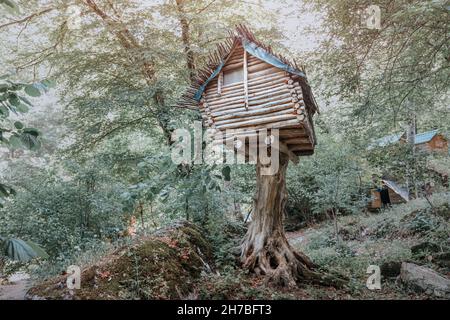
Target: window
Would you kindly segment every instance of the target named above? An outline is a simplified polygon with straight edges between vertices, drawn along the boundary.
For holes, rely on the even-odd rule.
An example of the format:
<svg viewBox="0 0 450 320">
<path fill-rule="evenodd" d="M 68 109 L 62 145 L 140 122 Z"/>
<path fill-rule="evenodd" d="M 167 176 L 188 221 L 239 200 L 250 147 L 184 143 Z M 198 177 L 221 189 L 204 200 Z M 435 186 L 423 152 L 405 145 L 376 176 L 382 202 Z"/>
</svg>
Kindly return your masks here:
<svg viewBox="0 0 450 320">
<path fill-rule="evenodd" d="M 223 85 L 225 86 L 233 84 L 233 83 L 242 82 L 244 77 L 243 72 L 243 68 L 239 68 L 239 69 L 232 70 L 227 72 L 224 72 L 223 81 Z"/>
</svg>

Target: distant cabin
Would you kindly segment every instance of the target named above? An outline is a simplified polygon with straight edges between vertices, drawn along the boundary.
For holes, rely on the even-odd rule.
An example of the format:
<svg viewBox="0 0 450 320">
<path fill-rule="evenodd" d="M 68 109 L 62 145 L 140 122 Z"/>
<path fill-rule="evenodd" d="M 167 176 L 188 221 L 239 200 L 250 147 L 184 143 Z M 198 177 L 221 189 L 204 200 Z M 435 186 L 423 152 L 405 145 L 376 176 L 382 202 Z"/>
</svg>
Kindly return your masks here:
<svg viewBox="0 0 450 320">
<path fill-rule="evenodd" d="M 418 150 L 429 152 L 436 152 L 448 154 L 448 142 L 444 135 L 440 134 L 438 130 L 426 131 L 428 132 L 419 133 L 415 135 L 415 145 Z M 369 146 L 369 150 L 376 147 L 385 147 L 397 143 L 407 143 L 406 133 L 400 133 L 383 137 L 377 140 Z"/>
<path fill-rule="evenodd" d="M 183 96 L 179 104 L 190 109 L 200 110 L 206 127 L 218 130 L 217 143 L 224 143 L 228 139 L 257 135 L 260 130 L 265 129 L 269 130 L 278 129 L 280 140 L 280 151 L 289 155 L 290 160 L 296 161 L 298 156 L 309 155 L 313 153 L 316 142 L 312 118 L 318 109 L 304 71 L 294 63 L 274 53 L 270 47 L 259 42 L 251 32 L 244 26 L 240 26 L 223 44 L 218 45 L 217 51 L 211 54 L 207 67 L 199 72 L 198 78 L 191 86 Z M 224 134 L 230 129 L 235 131 L 230 135 Z"/>
<path fill-rule="evenodd" d="M 407 190 L 403 188 L 393 181 L 384 179 L 382 180 L 383 188 L 376 189 L 372 189 L 371 192 L 372 200 L 369 205 L 371 209 L 378 209 L 383 206 L 383 202 L 387 202 L 387 204 L 395 204 L 404 203 L 409 201 L 409 194 Z"/>
<path fill-rule="evenodd" d="M 415 144 L 419 150 L 431 152 L 437 152 L 448 153 L 448 141 L 443 135 L 438 133 L 438 130 L 435 130 L 427 132 L 416 134 L 415 139 Z"/>
</svg>

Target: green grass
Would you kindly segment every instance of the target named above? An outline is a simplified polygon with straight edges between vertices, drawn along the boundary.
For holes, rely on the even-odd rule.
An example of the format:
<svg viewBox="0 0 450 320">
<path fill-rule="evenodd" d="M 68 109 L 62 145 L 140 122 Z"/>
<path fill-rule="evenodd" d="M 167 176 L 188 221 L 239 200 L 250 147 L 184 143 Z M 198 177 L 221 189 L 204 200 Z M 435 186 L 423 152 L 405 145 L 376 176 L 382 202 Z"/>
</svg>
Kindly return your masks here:
<svg viewBox="0 0 450 320">
<path fill-rule="evenodd" d="M 419 243 L 429 241 L 448 245 L 450 234 L 450 225 L 449 221 L 431 212 L 430 204 L 424 199 L 415 199 L 405 204 L 397 205 L 377 213 L 370 213 L 340 217 L 338 219 L 340 234 L 343 240 L 341 245 L 337 245 L 332 222 L 321 223 L 318 227 L 306 229 L 303 234 L 305 240 L 301 242 L 293 242 L 294 246 L 308 256 L 321 267 L 346 275 L 356 283 L 364 285 L 367 278 L 366 270 L 368 266 L 373 264 L 381 266 L 386 261 L 396 261 L 400 262 L 415 259 L 411 252 L 411 247 Z M 440 207 L 450 202 L 450 194 L 435 194 L 431 199 L 433 206 Z"/>
</svg>

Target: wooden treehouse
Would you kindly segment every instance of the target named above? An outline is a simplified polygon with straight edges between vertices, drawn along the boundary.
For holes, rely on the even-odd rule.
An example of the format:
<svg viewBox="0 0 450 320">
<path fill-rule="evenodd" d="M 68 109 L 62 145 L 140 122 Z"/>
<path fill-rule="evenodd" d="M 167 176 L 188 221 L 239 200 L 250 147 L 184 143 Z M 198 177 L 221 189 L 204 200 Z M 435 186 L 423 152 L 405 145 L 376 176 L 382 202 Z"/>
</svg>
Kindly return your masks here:
<svg viewBox="0 0 450 320">
<path fill-rule="evenodd" d="M 318 109 L 304 71 L 294 63 L 274 53 L 270 47 L 259 42 L 245 26 L 239 26 L 224 43 L 217 46 L 217 50 L 211 54 L 206 68 L 200 71 L 196 80 L 182 97 L 180 105 L 191 109 L 200 110 L 205 124 L 209 128 L 217 130 L 216 143 L 222 143 L 226 140 L 257 135 L 261 130 L 266 129 L 270 132 L 274 129 L 279 129 L 279 150 L 288 155 L 291 160 L 296 162 L 299 156 L 313 154 L 316 141 L 312 118 Z"/>
<path fill-rule="evenodd" d="M 318 110 L 303 69 L 274 53 L 271 48 L 256 40 L 253 34 L 244 26 L 239 26 L 223 44 L 218 45 L 217 51 L 211 54 L 207 67 L 200 72 L 197 79 L 182 97 L 180 105 L 191 109 L 200 110 L 205 123 L 216 144 L 244 155 L 246 160 L 256 160 L 256 184 L 253 208 L 251 214 L 252 220 L 241 245 L 241 262 L 244 268 L 266 277 L 268 281 L 285 286 L 293 286 L 300 280 L 323 282 L 325 277 L 314 270 L 314 264 L 304 255 L 294 250 L 284 235 L 283 218 L 287 194 L 286 187 L 286 173 L 289 161 L 297 162 L 299 156 L 313 154 L 316 142 L 312 118 Z M 271 159 L 270 164 L 276 164 L 267 170 L 267 163 L 262 161 L 261 152 L 270 151 Z"/>
</svg>

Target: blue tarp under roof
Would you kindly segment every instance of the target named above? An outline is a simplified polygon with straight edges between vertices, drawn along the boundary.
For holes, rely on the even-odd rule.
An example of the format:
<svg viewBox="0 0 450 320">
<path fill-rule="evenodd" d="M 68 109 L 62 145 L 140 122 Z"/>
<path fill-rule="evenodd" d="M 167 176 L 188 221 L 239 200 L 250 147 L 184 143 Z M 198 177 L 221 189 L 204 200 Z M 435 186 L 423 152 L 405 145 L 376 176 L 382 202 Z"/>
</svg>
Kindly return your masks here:
<svg viewBox="0 0 450 320">
<path fill-rule="evenodd" d="M 275 56 L 271 54 L 262 48 L 257 46 L 256 44 L 245 39 L 243 41 L 243 45 L 246 51 L 250 54 L 264 61 L 269 64 L 286 71 L 292 74 L 295 74 L 304 78 L 307 76 L 302 72 L 285 63 Z"/>
<path fill-rule="evenodd" d="M 265 62 L 290 73 L 300 76 L 306 79 L 306 75 L 302 71 L 298 70 L 287 64 L 272 54 L 268 52 L 263 48 L 260 47 L 256 44 L 246 39 L 243 39 L 242 43 L 245 50 L 250 54 L 256 57 Z M 215 78 L 219 74 L 225 63 L 223 60 L 216 69 L 211 75 L 200 87 L 195 94 L 193 98 L 197 101 L 200 101 L 201 97 L 209 82 Z"/>
</svg>

